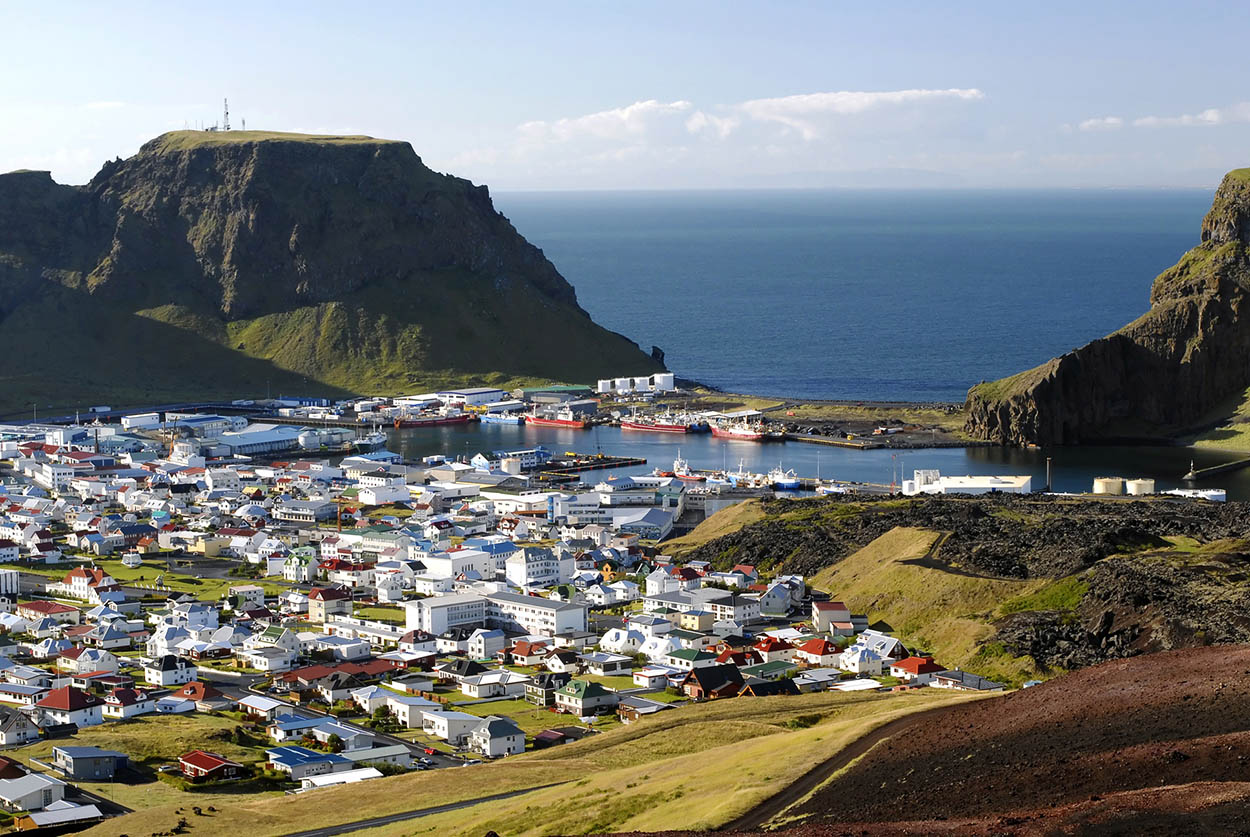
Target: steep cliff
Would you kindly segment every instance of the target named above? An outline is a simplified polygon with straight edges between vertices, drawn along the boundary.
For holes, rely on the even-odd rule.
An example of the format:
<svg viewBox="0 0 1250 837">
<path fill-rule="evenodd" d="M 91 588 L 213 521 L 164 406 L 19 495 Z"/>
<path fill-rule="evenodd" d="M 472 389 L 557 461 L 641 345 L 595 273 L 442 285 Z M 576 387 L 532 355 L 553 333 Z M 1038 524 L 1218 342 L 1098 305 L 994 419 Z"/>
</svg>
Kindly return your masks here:
<svg viewBox="0 0 1250 837">
<path fill-rule="evenodd" d="M 968 394 L 967 432 L 975 438 L 1011 445 L 1061 445 L 1104 441 L 1172 438 L 1211 420 L 1212 412 L 1250 387 L 1250 311 L 1245 311 L 1250 285 L 1250 168 L 1230 172 L 1224 179 L 1202 224 L 1201 243 L 1153 281 L 1149 312 L 1123 328 L 1031 370 L 998 381 L 973 385 Z"/>
<path fill-rule="evenodd" d="M 486 188 L 428 169 L 407 143 L 373 139 L 250 132 L 175 132 L 150 141 L 132 158 L 107 163 L 85 188 L 59 185 L 44 171 L 0 174 L 0 355 L 25 360 L 0 374 L 0 410 L 11 411 L 37 404 L 75 405 L 89 400 L 140 401 L 299 389 L 337 392 L 373 392 L 472 380 L 490 383 L 539 378 L 583 381 L 611 374 L 645 374 L 661 366 L 633 343 L 596 325 L 578 304 L 574 290 L 539 249 L 529 244 L 493 206 Z"/>
</svg>

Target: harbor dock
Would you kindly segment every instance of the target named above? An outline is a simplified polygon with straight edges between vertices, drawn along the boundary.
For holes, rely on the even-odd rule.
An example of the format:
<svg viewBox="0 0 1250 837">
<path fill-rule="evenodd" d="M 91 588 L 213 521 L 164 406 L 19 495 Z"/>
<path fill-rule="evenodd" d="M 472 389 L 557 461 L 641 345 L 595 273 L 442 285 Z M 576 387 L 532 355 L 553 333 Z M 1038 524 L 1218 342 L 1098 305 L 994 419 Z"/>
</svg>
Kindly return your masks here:
<svg viewBox="0 0 1250 837">
<path fill-rule="evenodd" d="M 562 457 L 553 459 L 546 463 L 536 477 L 539 481 L 562 483 L 576 481 L 579 473 L 590 471 L 643 466 L 647 464 L 646 458 L 613 456 L 604 454 L 586 454 L 570 453 Z"/>
<path fill-rule="evenodd" d="M 1191 463 L 1191 469 L 1183 477 L 1183 481 L 1196 481 L 1245 468 L 1250 465 L 1250 458 L 1245 458 L 1196 470 Z"/>
<path fill-rule="evenodd" d="M 823 436 L 807 434 L 787 433 L 784 440 L 802 442 L 863 450 L 869 450 L 884 447 L 882 443 L 874 440 L 856 439 L 847 439 L 839 437 Z"/>
</svg>

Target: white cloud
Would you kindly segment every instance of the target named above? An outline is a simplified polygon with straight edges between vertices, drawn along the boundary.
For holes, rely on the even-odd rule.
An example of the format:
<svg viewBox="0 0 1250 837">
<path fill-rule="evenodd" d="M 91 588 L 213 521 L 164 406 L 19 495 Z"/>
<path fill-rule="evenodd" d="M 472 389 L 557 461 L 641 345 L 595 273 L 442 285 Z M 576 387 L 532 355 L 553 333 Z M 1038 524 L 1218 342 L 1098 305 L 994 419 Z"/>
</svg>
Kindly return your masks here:
<svg viewBox="0 0 1250 837">
<path fill-rule="evenodd" d="M 1078 130 L 1085 132 L 1116 130 L 1124 127 L 1124 121 L 1121 117 L 1111 116 L 1087 119 L 1079 123 Z"/>
<path fill-rule="evenodd" d="M 125 107 L 127 103 L 120 101 L 93 101 L 85 104 L 84 107 L 89 110 L 111 110 Z"/>
<path fill-rule="evenodd" d="M 913 89 L 894 91 L 845 91 L 804 94 L 773 98 L 749 100 L 734 107 L 758 121 L 775 122 L 797 130 L 807 140 L 815 139 L 820 133 L 814 121 L 815 117 L 857 115 L 883 107 L 941 100 L 981 100 L 985 95 L 978 88 L 965 89 Z"/>
<path fill-rule="evenodd" d="M 690 102 L 680 101 L 665 103 L 655 100 L 637 101 L 625 107 L 601 111 L 577 117 L 559 119 L 553 122 L 533 121 L 520 125 L 517 130 L 522 139 L 529 142 L 567 142 L 587 138 L 606 140 L 636 139 L 644 135 L 656 122 L 689 111 L 692 106 Z"/>
<path fill-rule="evenodd" d="M 1242 102 L 1223 108 L 1210 108 L 1194 114 L 1184 114 L 1176 116 L 1148 116 L 1135 119 L 1132 124 L 1136 127 L 1201 127 L 1250 122 L 1250 102 Z"/>
<path fill-rule="evenodd" d="M 691 115 L 685 122 L 685 126 L 688 132 L 692 134 L 709 133 L 723 139 L 727 137 L 740 126 L 740 120 L 736 117 L 720 117 L 700 110 Z"/>
</svg>

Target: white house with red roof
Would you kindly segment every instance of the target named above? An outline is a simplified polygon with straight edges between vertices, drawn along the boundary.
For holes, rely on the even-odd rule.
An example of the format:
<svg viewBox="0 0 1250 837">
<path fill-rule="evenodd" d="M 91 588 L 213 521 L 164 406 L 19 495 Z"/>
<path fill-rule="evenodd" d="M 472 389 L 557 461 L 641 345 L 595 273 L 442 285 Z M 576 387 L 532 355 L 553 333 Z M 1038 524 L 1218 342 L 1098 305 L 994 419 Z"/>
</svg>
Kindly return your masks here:
<svg viewBox="0 0 1250 837">
<path fill-rule="evenodd" d="M 837 665 L 841 652 L 839 648 L 832 642 L 824 638 L 816 637 L 799 644 L 796 655 L 796 659 L 811 666 L 822 667 Z"/>
<path fill-rule="evenodd" d="M 67 686 L 51 690 L 43 699 L 34 704 L 39 716 L 49 722 L 57 724 L 76 724 L 79 728 L 103 723 L 103 700 L 82 690 Z"/>
<path fill-rule="evenodd" d="M 17 605 L 16 615 L 33 622 L 46 618 L 65 624 L 78 624 L 81 616 L 79 608 L 57 602 L 44 600 L 38 600 Z"/>
<path fill-rule="evenodd" d="M 912 656 L 890 663 L 889 674 L 907 683 L 918 685 L 926 684 L 932 681 L 935 675 L 946 670 L 943 666 L 936 664 L 932 656 Z"/>
<path fill-rule="evenodd" d="M 815 632 L 849 636 L 854 635 L 854 629 L 849 608 L 841 601 L 817 601 L 812 603 L 812 628 Z"/>
<path fill-rule="evenodd" d="M 140 689 L 128 688 L 114 688 L 104 699 L 104 705 L 102 711 L 103 717 L 110 720 L 122 720 L 155 711 L 155 703 L 148 693 Z"/>
<path fill-rule="evenodd" d="M 48 591 L 53 594 L 58 594 L 98 604 L 102 593 L 121 592 L 121 587 L 115 579 L 105 571 L 96 567 L 79 566 L 70 571 L 61 582 L 48 584 Z"/>
</svg>

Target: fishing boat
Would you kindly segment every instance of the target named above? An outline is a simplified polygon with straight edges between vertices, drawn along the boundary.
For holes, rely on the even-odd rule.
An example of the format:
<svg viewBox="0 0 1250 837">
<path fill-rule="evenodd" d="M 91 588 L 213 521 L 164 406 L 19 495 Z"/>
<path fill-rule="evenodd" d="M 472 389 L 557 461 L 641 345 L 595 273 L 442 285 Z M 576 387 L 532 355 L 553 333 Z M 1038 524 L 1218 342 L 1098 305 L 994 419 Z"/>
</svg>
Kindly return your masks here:
<svg viewBox="0 0 1250 837">
<path fill-rule="evenodd" d="M 672 475 L 680 480 L 691 482 L 704 482 L 706 478 L 691 471 L 688 462 L 681 455 L 679 451 L 673 465 L 673 470 Z"/>
<path fill-rule="evenodd" d="M 526 414 L 525 419 L 526 424 L 542 427 L 561 427 L 575 429 L 586 429 L 586 421 L 574 417 L 572 410 L 566 407 L 557 411 L 554 416 L 541 416 L 536 413 Z"/>
<path fill-rule="evenodd" d="M 769 482 L 774 489 L 779 490 L 797 490 L 800 486 L 800 481 L 795 471 L 783 469 L 780 463 L 777 467 L 771 470 L 767 476 Z"/>
<path fill-rule="evenodd" d="M 727 471 L 723 474 L 724 478 L 731 484 L 737 487 L 754 488 L 763 487 L 766 483 L 767 478 L 761 474 L 745 471 L 744 460 L 740 460 L 736 471 L 731 472 Z"/>
<path fill-rule="evenodd" d="M 393 424 L 394 428 L 417 428 L 437 426 L 466 424 L 477 419 L 474 415 L 467 413 L 460 413 L 452 415 L 427 415 L 394 419 Z"/>
<path fill-rule="evenodd" d="M 521 425 L 525 423 L 525 417 L 519 414 L 503 413 L 482 413 L 479 418 L 482 423 L 514 425 Z"/>
<path fill-rule="evenodd" d="M 724 422 L 711 425 L 713 437 L 744 441 L 761 441 L 765 435 L 762 428 L 757 425 L 751 425 L 744 422 Z"/>
<path fill-rule="evenodd" d="M 620 425 L 621 429 L 652 432 L 677 433 L 688 433 L 688 424 L 676 417 L 668 416 L 644 417 L 633 416 L 621 420 Z"/>
<path fill-rule="evenodd" d="M 353 446 L 356 451 L 365 452 L 375 451 L 385 447 L 388 441 L 388 437 L 378 429 L 353 441 Z"/>
</svg>

